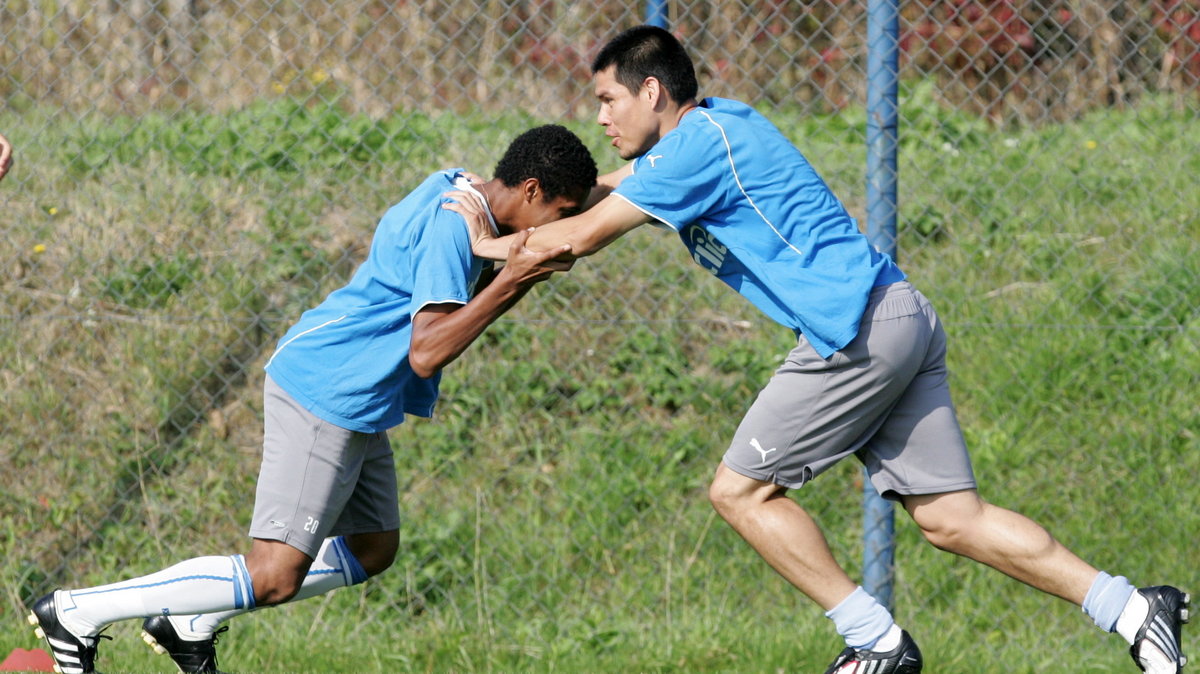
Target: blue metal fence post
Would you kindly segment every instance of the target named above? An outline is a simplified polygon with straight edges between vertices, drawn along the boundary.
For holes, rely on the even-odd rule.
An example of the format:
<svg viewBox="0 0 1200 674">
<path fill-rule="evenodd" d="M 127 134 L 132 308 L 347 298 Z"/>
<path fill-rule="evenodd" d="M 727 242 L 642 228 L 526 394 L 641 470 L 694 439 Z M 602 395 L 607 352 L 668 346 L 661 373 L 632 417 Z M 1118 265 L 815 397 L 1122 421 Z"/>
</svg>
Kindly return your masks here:
<svg viewBox="0 0 1200 674">
<path fill-rule="evenodd" d="M 896 254 L 897 187 L 896 157 L 898 118 L 897 102 L 898 68 L 898 0 L 868 0 L 867 117 L 867 233 L 873 245 L 894 258 Z M 895 554 L 893 505 L 878 494 L 868 480 L 864 480 L 863 507 L 864 540 L 863 579 L 864 589 L 890 610 L 893 605 L 894 558 Z"/>
<path fill-rule="evenodd" d="M 667 0 L 650 0 L 647 3 L 646 18 L 646 24 L 656 26 L 664 29 L 668 28 L 668 7 Z"/>
</svg>

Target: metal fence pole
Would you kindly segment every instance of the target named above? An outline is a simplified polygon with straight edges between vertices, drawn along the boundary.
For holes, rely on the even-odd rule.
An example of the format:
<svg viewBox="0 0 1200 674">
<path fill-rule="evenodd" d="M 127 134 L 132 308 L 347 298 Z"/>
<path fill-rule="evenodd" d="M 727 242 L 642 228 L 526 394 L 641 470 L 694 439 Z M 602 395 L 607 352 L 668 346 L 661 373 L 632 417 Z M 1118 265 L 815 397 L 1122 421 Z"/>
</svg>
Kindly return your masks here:
<svg viewBox="0 0 1200 674">
<path fill-rule="evenodd" d="M 651 0 L 647 2 L 646 19 L 646 24 L 656 26 L 664 29 L 668 28 L 668 5 L 667 0 Z"/>
<path fill-rule="evenodd" d="M 896 0 L 869 0 L 868 5 L 868 51 L 867 70 L 868 82 L 867 105 L 867 233 L 874 246 L 894 258 L 896 253 L 897 178 L 896 174 L 898 50 L 898 10 Z M 864 588 L 890 610 L 893 604 L 894 557 L 895 550 L 893 505 L 878 494 L 868 479 L 864 479 L 864 541 L 863 580 Z"/>
</svg>

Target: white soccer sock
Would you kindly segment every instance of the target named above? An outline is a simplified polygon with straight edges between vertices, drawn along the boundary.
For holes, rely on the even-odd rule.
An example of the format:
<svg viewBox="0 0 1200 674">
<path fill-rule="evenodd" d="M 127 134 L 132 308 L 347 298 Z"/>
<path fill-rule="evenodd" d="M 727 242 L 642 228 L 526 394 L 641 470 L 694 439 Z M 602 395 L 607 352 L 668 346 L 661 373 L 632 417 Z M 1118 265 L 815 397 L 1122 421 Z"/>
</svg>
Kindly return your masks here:
<svg viewBox="0 0 1200 674">
<path fill-rule="evenodd" d="M 893 623 L 887 633 L 872 645 L 871 650 L 878 652 L 885 653 L 893 650 L 900 645 L 903 635 L 903 631 L 897 624 Z"/>
<path fill-rule="evenodd" d="M 1149 611 L 1149 601 L 1140 593 L 1135 591 L 1129 598 L 1116 623 L 1115 630 L 1132 646 L 1138 631 L 1148 615 Z"/>
<path fill-rule="evenodd" d="M 185 561 L 153 574 L 105 586 L 56 592 L 56 603 L 60 619 L 67 629 L 78 636 L 92 637 L 109 624 L 119 620 L 165 614 L 190 614 L 253 607 L 254 603 L 252 584 L 241 555 L 200 557 Z"/>
<path fill-rule="evenodd" d="M 286 603 L 291 603 L 322 594 L 343 587 L 364 582 L 367 577 L 361 566 L 341 536 L 325 539 L 297 594 Z M 170 619 L 180 637 L 187 640 L 207 640 L 222 623 L 249 610 L 244 608 L 196 615 L 170 615 Z"/>
</svg>

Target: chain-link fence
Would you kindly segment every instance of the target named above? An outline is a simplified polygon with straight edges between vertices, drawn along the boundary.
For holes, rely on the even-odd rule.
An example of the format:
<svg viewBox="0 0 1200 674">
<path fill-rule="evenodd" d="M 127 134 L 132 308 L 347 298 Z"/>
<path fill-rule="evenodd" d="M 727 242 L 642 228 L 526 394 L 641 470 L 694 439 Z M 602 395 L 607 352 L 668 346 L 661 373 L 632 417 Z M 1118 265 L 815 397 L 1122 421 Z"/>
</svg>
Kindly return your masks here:
<svg viewBox="0 0 1200 674">
<path fill-rule="evenodd" d="M 363 255 L 377 217 L 430 170 L 461 165 L 486 174 L 513 135 L 536 122 L 564 122 L 588 142 L 603 170 L 617 164 L 593 121 L 588 64 L 600 44 L 644 15 L 628 3 L 265 0 L 11 0 L 0 5 L 0 130 L 16 145 L 17 165 L 0 187 L 0 473 L 6 616 L 56 584 L 90 584 L 154 570 L 185 556 L 241 551 L 257 467 L 262 357 L 298 314 L 344 280 Z M 957 402 L 985 497 L 1037 518 L 1093 563 L 1146 584 L 1167 581 L 1197 586 L 1197 391 L 1200 387 L 1200 3 L 1195 0 L 918 0 L 901 3 L 899 261 L 947 322 Z M 369 601 L 288 608 L 325 633 L 348 621 L 379 627 L 389 640 L 420 645 L 450 632 L 525 664 L 583 652 L 599 663 L 626 643 L 664 649 L 631 668 L 770 670 L 755 628 L 766 614 L 773 630 L 813 636 L 815 653 L 837 650 L 818 610 L 800 603 L 705 505 L 704 485 L 742 413 L 788 347 L 788 336 L 695 268 L 669 236 L 640 231 L 536 291 L 448 370 L 437 416 L 394 429 L 406 523 L 397 567 L 352 596 Z M 702 93 L 752 101 L 796 142 L 860 221 L 865 210 L 865 2 L 722 1 L 669 3 L 671 25 L 697 60 Z M 896 609 L 944 671 L 1049 671 L 1050 653 L 1030 653 L 1030 638 L 1090 657 L 1077 671 L 1119 671 L 1124 653 L 1100 649 L 1084 618 L 1007 580 L 932 551 L 901 523 Z M 846 464 L 796 495 L 823 523 L 839 558 L 853 569 L 860 552 L 858 470 Z M 446 646 L 438 669 L 487 669 Z M 1015 664 L 978 670 L 974 656 Z M 416 667 L 407 659 L 377 669 Z"/>
</svg>

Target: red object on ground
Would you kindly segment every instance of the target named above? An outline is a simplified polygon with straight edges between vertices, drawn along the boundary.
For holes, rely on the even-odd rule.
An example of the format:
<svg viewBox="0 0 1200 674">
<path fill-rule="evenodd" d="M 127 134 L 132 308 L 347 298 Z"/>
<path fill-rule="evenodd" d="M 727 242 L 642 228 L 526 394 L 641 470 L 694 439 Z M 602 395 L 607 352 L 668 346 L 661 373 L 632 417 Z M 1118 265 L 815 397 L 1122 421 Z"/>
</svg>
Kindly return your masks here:
<svg viewBox="0 0 1200 674">
<path fill-rule="evenodd" d="M 42 649 L 36 649 L 28 650 L 16 647 L 0 664 L 0 671 L 15 672 L 54 672 L 54 663 L 52 657 Z"/>
</svg>

